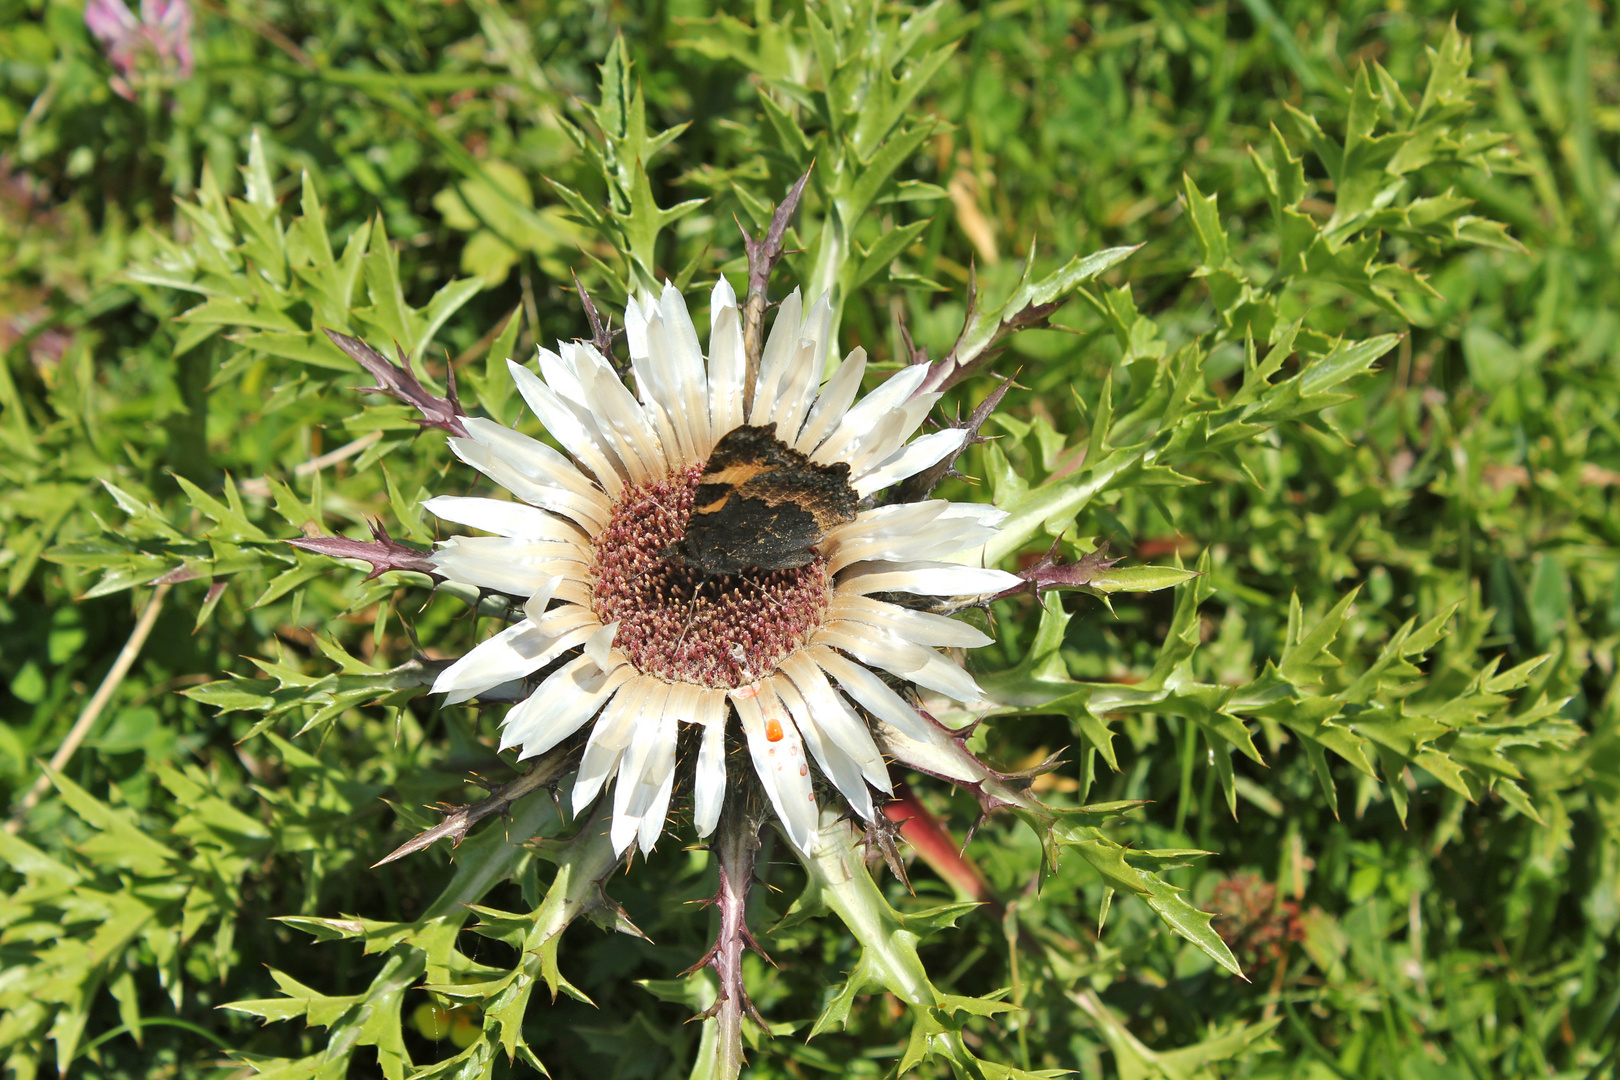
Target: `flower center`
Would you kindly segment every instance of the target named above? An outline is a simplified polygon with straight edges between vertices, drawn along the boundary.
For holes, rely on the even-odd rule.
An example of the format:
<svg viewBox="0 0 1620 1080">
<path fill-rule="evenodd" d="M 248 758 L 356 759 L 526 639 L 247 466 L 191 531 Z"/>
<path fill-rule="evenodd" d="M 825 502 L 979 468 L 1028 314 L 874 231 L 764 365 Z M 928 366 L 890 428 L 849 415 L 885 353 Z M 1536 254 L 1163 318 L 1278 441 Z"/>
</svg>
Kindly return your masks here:
<svg viewBox="0 0 1620 1080">
<path fill-rule="evenodd" d="M 593 608 L 604 623 L 620 621 L 614 644 L 640 672 L 672 682 L 685 682 L 712 688 L 737 688 L 770 675 L 780 661 L 794 652 L 823 620 L 830 593 L 830 580 L 823 557 L 793 569 L 710 576 L 668 557 L 669 549 L 684 537 L 702 465 L 675 471 L 663 480 L 627 488 L 620 497 L 606 527 L 594 541 Z"/>
</svg>

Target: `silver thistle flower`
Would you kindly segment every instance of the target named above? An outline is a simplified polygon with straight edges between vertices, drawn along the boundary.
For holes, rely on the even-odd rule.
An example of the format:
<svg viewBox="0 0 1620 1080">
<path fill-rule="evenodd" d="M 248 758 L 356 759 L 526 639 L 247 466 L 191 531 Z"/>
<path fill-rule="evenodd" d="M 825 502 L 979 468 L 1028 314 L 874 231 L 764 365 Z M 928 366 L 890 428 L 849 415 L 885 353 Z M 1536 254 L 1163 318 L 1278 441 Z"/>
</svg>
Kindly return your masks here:
<svg viewBox="0 0 1620 1080">
<path fill-rule="evenodd" d="M 527 758 L 547 752 L 591 724 L 572 794 L 575 812 L 584 810 L 613 782 L 612 845 L 650 850 L 663 830 L 675 783 L 677 742 L 683 724 L 701 729 L 692 792 L 696 830 L 707 837 L 718 823 L 727 786 L 726 739 L 735 717 L 762 788 L 791 842 L 806 855 L 815 849 L 820 819 L 817 773 L 865 820 L 875 819 L 873 791 L 890 792 L 888 769 L 873 727 L 904 743 L 933 744 L 940 734 L 891 684 L 914 685 L 969 704 L 982 696 L 972 677 L 939 649 L 981 646 L 991 640 L 967 624 L 922 610 L 929 598 L 991 595 L 1021 583 L 1014 575 L 952 561 L 989 539 L 1003 515 L 992 507 L 930 500 L 867 507 L 820 537 L 799 567 L 711 575 L 679 558 L 700 476 L 716 442 L 742 425 L 772 425 L 780 442 L 818 465 L 845 464 L 855 495 L 865 499 L 947 459 L 961 448 L 969 432 L 954 426 L 908 441 L 940 395 L 919 392 L 927 367 L 908 367 L 856 402 L 867 358 L 856 348 L 823 385 L 831 313 L 824 299 L 806 308 L 796 290 L 782 303 L 754 376 L 747 371 L 738 301 L 724 280 L 713 291 L 710 348 L 705 358 L 682 296 L 670 286 L 657 299 L 631 300 L 624 320 L 638 394 L 632 394 L 597 347 L 579 342 L 539 352 L 540 374 L 513 362 L 511 372 L 525 401 L 569 456 L 492 421 L 465 417 L 466 436 L 450 439 L 453 451 L 521 501 L 441 496 L 424 504 L 437 516 L 494 535 L 452 538 L 430 556 L 438 577 L 526 599 L 523 618 L 443 670 L 433 688 L 457 703 L 545 675 L 505 716 L 501 744 Z"/>
</svg>

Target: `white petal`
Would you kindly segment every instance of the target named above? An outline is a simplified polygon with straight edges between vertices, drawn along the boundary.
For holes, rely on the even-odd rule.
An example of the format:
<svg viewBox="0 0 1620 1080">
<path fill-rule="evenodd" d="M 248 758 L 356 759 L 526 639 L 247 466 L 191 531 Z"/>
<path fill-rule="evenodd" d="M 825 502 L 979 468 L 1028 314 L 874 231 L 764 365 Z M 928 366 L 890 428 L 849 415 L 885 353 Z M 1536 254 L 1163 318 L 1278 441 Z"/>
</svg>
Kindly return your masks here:
<svg viewBox="0 0 1620 1080">
<path fill-rule="evenodd" d="M 545 580 L 524 603 L 525 616 L 537 625 L 548 628 L 555 624 L 550 616 L 562 614 L 560 610 L 555 612 L 548 613 L 547 609 L 565 579 L 563 575 L 555 575 Z"/>
<path fill-rule="evenodd" d="M 668 464 L 656 433 L 650 425 L 642 407 L 613 371 L 604 363 L 597 365 L 593 358 L 587 367 L 586 359 L 593 353 L 582 348 L 575 351 L 581 362 L 580 380 L 592 413 L 597 418 L 603 434 L 613 439 L 615 451 L 629 469 L 631 482 L 640 483 L 652 479 L 662 479 L 668 471 Z"/>
<path fill-rule="evenodd" d="M 541 369 L 540 374 L 546 385 L 561 400 L 583 408 L 586 404 L 586 398 L 579 380 L 576 365 L 568 356 L 537 346 L 537 359 Z M 566 355 L 570 350 L 568 345 L 560 343 L 559 347 Z M 519 383 L 520 393 L 523 386 Z"/>
<path fill-rule="evenodd" d="M 810 646 L 805 651 L 850 696 L 875 716 L 915 738 L 926 739 L 928 721 L 919 715 L 913 706 L 903 700 L 878 677 L 865 667 L 823 646 Z"/>
<path fill-rule="evenodd" d="M 858 717 L 827 680 L 823 670 L 801 651 L 792 655 L 782 662 L 779 669 L 791 680 L 808 707 L 818 729 L 847 755 L 856 762 L 869 783 L 883 792 L 893 791 L 887 767 L 864 720 Z"/>
<path fill-rule="evenodd" d="M 578 626 L 560 633 L 549 633 L 526 618 L 479 645 L 440 673 L 434 683 L 433 692 L 446 694 L 446 704 L 454 704 L 466 700 L 501 683 L 524 677 L 539 669 L 566 650 L 583 643 L 595 629 L 596 617 L 587 610 L 572 607 Z"/>
<path fill-rule="evenodd" d="M 559 342 L 559 353 L 564 360 L 570 364 L 577 378 L 587 371 L 605 370 L 614 371 L 614 365 L 596 347 L 593 343 L 586 341 Z M 585 385 L 581 382 L 582 392 Z"/>
<path fill-rule="evenodd" d="M 792 719 L 767 681 L 731 691 L 731 698 L 738 711 L 756 772 L 790 841 L 803 852 L 810 853 L 816 844 L 819 814 L 802 739 Z"/>
<path fill-rule="evenodd" d="M 675 759 L 673 745 L 668 757 L 668 766 L 660 786 L 641 815 L 638 831 L 638 843 L 643 854 L 650 854 L 667 821 L 669 803 L 671 799 L 675 774 Z"/>
<path fill-rule="evenodd" d="M 874 721 L 874 734 L 886 754 L 906 766 L 949 780 L 970 784 L 979 783 L 989 778 L 991 772 L 956 741 L 956 734 L 936 724 L 921 731 L 903 731 L 877 717 Z"/>
<path fill-rule="evenodd" d="M 540 631 L 556 636 L 571 634 L 577 629 L 585 631 L 587 636 L 580 639 L 581 643 L 600 631 L 600 622 L 594 611 L 588 606 L 565 602 L 550 608 L 532 620 Z M 561 584 L 556 587 L 561 590 Z"/>
<path fill-rule="evenodd" d="M 656 714 L 649 711 L 638 718 L 621 762 L 614 792 L 614 807 L 610 836 L 615 852 L 622 853 L 641 831 L 642 818 L 650 809 L 674 771 L 676 744 L 676 719 L 669 709 L 667 696 L 661 710 Z M 662 819 L 652 837 L 661 831 Z"/>
<path fill-rule="evenodd" d="M 667 728 L 661 728 L 659 736 L 664 746 L 663 754 L 645 767 L 637 791 L 642 793 L 642 799 L 632 799 L 627 810 L 639 818 L 638 842 L 643 853 L 649 853 L 661 833 L 666 822 L 675 774 L 678 722 L 696 722 L 702 710 L 701 704 L 705 696 L 714 694 L 724 707 L 724 696 L 689 684 L 672 685 L 662 719 Z M 648 795 L 646 790 L 657 775 L 663 778 Z M 622 772 L 620 782 L 625 783 Z"/>
<path fill-rule="evenodd" d="M 647 353 L 647 334 L 646 325 L 649 313 L 644 311 L 640 302 L 634 295 L 627 299 L 625 315 L 625 330 L 626 344 L 631 357 L 645 357 Z"/>
<path fill-rule="evenodd" d="M 572 797 L 573 811 L 576 816 L 597 797 L 605 783 L 617 770 L 624 750 L 629 744 L 637 723 L 650 712 L 661 713 L 667 692 L 661 682 L 644 677 L 628 679 L 593 727 L 578 770 Z"/>
<path fill-rule="evenodd" d="M 480 691 L 513 679 L 522 678 L 540 665 L 529 663 L 530 659 L 542 653 L 551 638 L 539 632 L 532 622 L 524 620 L 503 630 L 494 638 L 480 644 L 438 674 L 431 692 L 455 695 L 446 701 L 452 703 L 468 699 Z"/>
<path fill-rule="evenodd" d="M 664 360 L 632 352 L 631 363 L 644 413 L 658 434 L 658 439 L 668 460 L 691 460 L 693 456 L 689 434 L 683 429 L 678 412 L 674 405 L 678 395 Z M 658 337 L 660 357 L 664 353 L 662 317 L 655 315 L 645 332 L 649 344 L 653 337 Z"/>
<path fill-rule="evenodd" d="M 557 600 L 587 608 L 592 608 L 594 600 L 590 581 L 577 578 L 568 578 L 558 587 L 556 595 Z"/>
<path fill-rule="evenodd" d="M 946 563 L 912 562 L 903 563 L 876 562 L 850 568 L 840 575 L 836 591 L 840 595 L 858 595 L 882 592 L 897 592 L 931 596 L 975 596 L 996 594 L 1024 584 L 1023 579 L 1005 571 Z"/>
<path fill-rule="evenodd" d="M 696 721 L 704 726 L 694 780 L 694 823 L 700 838 L 710 835 L 716 826 L 722 809 L 726 784 L 725 737 L 730 708 L 726 695 L 722 691 L 707 690 L 700 699 Z"/>
<path fill-rule="evenodd" d="M 584 647 L 584 654 L 588 657 L 600 668 L 605 670 L 614 666 L 609 657 L 616 634 L 621 624 L 621 619 L 604 625 L 587 640 Z"/>
<path fill-rule="evenodd" d="M 999 525 L 1009 514 L 992 506 L 976 506 L 972 504 L 953 503 L 940 520 L 958 526 L 958 543 L 966 536 L 966 541 L 953 552 L 942 544 L 928 553 L 909 557 L 924 559 L 946 559 L 966 565 L 984 565 L 989 557 L 983 546 L 995 536 Z"/>
<path fill-rule="evenodd" d="M 807 455 L 811 453 L 829 433 L 833 431 L 845 415 L 859 390 L 866 366 L 866 352 L 862 347 L 854 348 L 832 377 L 822 388 L 794 447 Z"/>
<path fill-rule="evenodd" d="M 710 426 L 707 379 L 700 342 L 684 299 L 674 285 L 667 282 L 659 302 L 665 333 L 665 344 L 668 350 L 667 361 L 675 375 L 675 383 L 680 395 L 678 405 L 695 447 L 693 460 L 707 455 L 714 439 Z"/>
<path fill-rule="evenodd" d="M 457 456 L 527 503 L 569 517 L 593 535 L 606 525 L 611 508 L 601 496 L 587 497 L 558 486 L 535 480 L 490 447 L 473 439 L 451 437 L 448 442 Z"/>
<path fill-rule="evenodd" d="M 961 447 L 968 434 L 965 429 L 947 428 L 920 437 L 856 480 L 853 486 L 858 494 L 864 497 L 931 467 Z"/>
<path fill-rule="evenodd" d="M 583 579 L 588 572 L 587 557 L 578 545 L 557 542 L 524 540 L 504 537 L 453 537 L 441 543 L 429 559 L 439 571 L 451 580 L 519 597 L 532 597 L 551 577 L 561 576 L 567 579 Z M 564 595 L 565 589 L 560 586 L 556 595 Z"/>
<path fill-rule="evenodd" d="M 857 434 L 847 445 L 842 459 L 848 462 L 852 476 L 864 476 L 901 452 L 907 440 L 918 427 L 941 394 L 919 394 L 875 418 L 870 428 Z"/>
<path fill-rule="evenodd" d="M 521 395 L 545 428 L 579 461 L 592 472 L 610 495 L 617 496 L 627 475 L 626 467 L 609 441 L 603 436 L 582 406 L 571 404 L 522 365 L 509 361 L 509 369 Z M 577 392 L 578 379 L 569 372 L 568 377 Z"/>
<path fill-rule="evenodd" d="M 828 300 L 825 294 L 813 304 L 801 327 L 798 344 L 777 385 L 776 398 L 767 420 L 775 423 L 778 438 L 792 446 L 798 439 L 801 428 L 820 384 L 827 354 L 825 339 L 830 329 L 831 314 Z"/>
<path fill-rule="evenodd" d="M 760 425 L 771 422 L 769 418 L 776 405 L 780 383 L 796 356 L 801 331 L 803 301 L 799 289 L 795 288 L 779 305 L 775 321 L 762 351 L 758 380 L 754 390 L 753 406 L 749 414 L 749 424 Z"/>
<path fill-rule="evenodd" d="M 894 408 L 870 418 L 866 427 L 852 434 L 846 439 L 837 459 L 848 464 L 852 477 L 862 476 L 899 450 L 915 427 L 907 410 L 900 408 Z M 825 452 L 837 433 L 818 449 L 818 454 Z"/>
<path fill-rule="evenodd" d="M 589 547 L 583 542 L 543 539 L 527 539 L 504 536 L 453 536 L 439 542 L 438 549 L 428 557 L 438 563 L 444 556 L 459 557 L 470 560 L 485 559 L 523 566 L 537 566 L 543 563 L 558 561 L 586 566 L 591 556 Z M 536 590 L 530 589 L 522 595 L 531 595 Z"/>
<path fill-rule="evenodd" d="M 810 456 L 813 462 L 825 464 L 840 460 L 850 461 L 853 449 L 876 429 L 883 418 L 901 407 L 921 385 L 928 372 L 928 365 L 911 365 L 896 373 L 847 412 L 832 435 Z"/>
<path fill-rule="evenodd" d="M 558 342 L 558 354 L 540 353 L 542 374 L 559 395 L 582 410 L 585 416 L 592 417 L 596 415 L 586 379 L 594 378 L 596 372 L 602 370 L 612 372 L 616 369 L 589 341 Z M 559 379 L 553 379 L 553 366 L 547 358 L 559 359 L 565 372 L 558 372 Z M 564 385 L 575 388 L 577 398 L 563 391 Z"/>
<path fill-rule="evenodd" d="M 992 528 L 999 525 L 1009 517 L 1009 513 L 994 506 L 986 504 L 951 502 L 941 516 L 948 520 L 956 520 L 969 521 L 978 525 Z"/>
<path fill-rule="evenodd" d="M 924 531 L 929 524 L 946 512 L 951 504 L 946 500 L 933 499 L 923 501 L 888 505 L 858 512 L 854 521 L 831 529 L 823 539 L 830 546 L 877 538 L 910 537 Z"/>
<path fill-rule="evenodd" d="M 849 452 L 849 471 L 864 475 L 901 451 L 906 442 L 943 395 L 939 393 L 915 393 L 897 408 L 891 409 L 867 436 L 859 437 Z"/>
<path fill-rule="evenodd" d="M 645 364 L 649 369 L 657 369 L 664 398 L 659 403 L 669 418 L 676 437 L 680 457 L 688 462 L 698 460 L 699 435 L 693 425 L 696 419 L 693 400 L 684 381 L 680 354 L 686 350 L 674 341 L 671 329 L 661 315 L 649 323 L 649 345 L 651 353 Z M 705 392 L 696 404 L 702 409 L 703 442 L 707 440 L 707 397 Z M 692 345 L 695 351 L 695 333 Z"/>
<path fill-rule="evenodd" d="M 438 496 L 421 503 L 423 507 L 439 518 L 510 538 L 587 545 L 590 540 L 572 522 L 523 503 L 478 497 Z"/>
<path fill-rule="evenodd" d="M 571 736 L 594 716 L 632 674 L 627 665 L 604 674 L 586 656 L 576 658 L 549 675 L 531 695 L 508 712 L 504 722 L 500 750 L 521 746 L 520 760 L 544 753 Z"/>
<path fill-rule="evenodd" d="M 790 711 L 808 749 L 825 775 L 863 818 L 873 821 L 874 811 L 871 795 L 859 764 L 821 731 L 815 717 L 791 681 L 781 677 L 773 677 L 770 681 L 782 702 Z"/>
<path fill-rule="evenodd" d="M 960 702 L 971 703 L 982 701 L 984 693 L 966 671 L 931 649 L 905 641 L 881 630 L 853 622 L 828 623 L 817 629 L 812 639 L 815 644 L 831 646 L 844 650 L 870 666 L 882 669 L 918 685 L 936 691 Z"/>
<path fill-rule="evenodd" d="M 538 482 L 564 489 L 585 498 L 607 505 L 601 489 L 563 454 L 546 444 L 498 423 L 484 418 L 464 418 L 464 425 L 472 438 L 486 446 L 525 475 Z"/>
<path fill-rule="evenodd" d="M 812 347 L 815 351 L 814 362 L 815 366 L 810 377 L 811 400 L 815 389 L 820 386 L 827 373 L 829 355 L 832 349 L 831 330 L 832 315 L 829 294 L 823 293 L 814 302 L 805 317 L 801 333 L 801 348 Z"/>
<path fill-rule="evenodd" d="M 983 543 L 995 535 L 994 527 L 981 524 L 973 516 L 952 513 L 953 504 L 934 501 L 898 505 L 862 512 L 855 522 L 831 532 L 822 549 L 828 556 L 830 570 L 835 573 L 847 566 L 873 560 L 908 562 L 941 558 Z"/>
<path fill-rule="evenodd" d="M 545 624 L 535 628 L 549 639 L 539 653 L 528 662 L 532 665 L 520 675 L 515 673 L 516 664 L 511 668 L 514 672 L 500 681 L 524 677 L 542 668 L 569 651 L 582 645 L 598 627 L 598 620 L 593 612 L 575 605 L 567 605 L 551 614 Z M 458 698 L 451 694 L 446 703 L 454 703 Z"/>
<path fill-rule="evenodd" d="M 708 361 L 713 440 L 701 452 L 707 457 L 715 441 L 744 422 L 743 409 L 743 385 L 746 362 L 736 295 L 729 282 L 722 276 L 713 289 L 711 303 L 711 334 Z"/>
<path fill-rule="evenodd" d="M 439 572 L 450 581 L 520 598 L 529 596 L 553 576 L 565 576 L 565 581 L 558 594 L 569 588 L 569 579 L 585 574 L 584 564 L 570 561 L 551 560 L 525 565 L 483 558 L 473 558 L 452 553 L 441 552 L 435 554 L 433 561 Z M 578 603 L 585 598 L 576 596 L 566 598 Z"/>
<path fill-rule="evenodd" d="M 994 640 L 966 622 L 934 614 L 909 609 L 863 596 L 838 596 L 828 605 L 826 621 L 848 619 L 884 629 L 917 644 L 926 646 L 975 648 L 990 644 Z"/>
<path fill-rule="evenodd" d="M 723 695 L 723 691 L 713 691 L 688 683 L 674 683 L 669 685 L 669 701 L 668 708 L 671 715 L 680 722 L 691 723 L 699 722 L 702 702 L 707 694 L 716 693 Z"/>
<path fill-rule="evenodd" d="M 827 556 L 834 572 L 845 566 L 871 560 L 914 561 L 948 555 L 993 536 L 994 530 L 951 517 L 948 513 L 950 505 L 942 500 L 931 500 L 926 502 L 891 505 L 857 513 L 856 521 L 829 531 L 820 548 Z"/>
</svg>

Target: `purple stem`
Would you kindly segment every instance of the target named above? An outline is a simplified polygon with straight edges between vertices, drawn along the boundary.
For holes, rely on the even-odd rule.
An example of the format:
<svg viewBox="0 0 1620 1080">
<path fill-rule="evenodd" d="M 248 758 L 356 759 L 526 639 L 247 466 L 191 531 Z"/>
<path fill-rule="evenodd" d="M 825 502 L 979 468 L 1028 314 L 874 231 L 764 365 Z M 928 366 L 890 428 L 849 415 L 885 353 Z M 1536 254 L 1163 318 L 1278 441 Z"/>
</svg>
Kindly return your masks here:
<svg viewBox="0 0 1620 1080">
<path fill-rule="evenodd" d="M 764 237 L 756 239 L 744 232 L 744 240 L 749 262 L 749 279 L 748 292 L 742 313 L 744 347 L 747 367 L 745 382 L 745 415 L 752 409 L 754 389 L 757 382 L 764 337 L 763 318 L 768 302 L 768 287 L 771 274 L 783 254 L 783 238 L 814 167 L 814 162 L 799 179 L 776 208 Z"/>
<path fill-rule="evenodd" d="M 446 579 L 428 557 L 429 553 L 394 540 L 379 519 L 368 522 L 374 537 L 373 541 L 361 541 L 339 536 L 290 539 L 284 542 L 301 549 L 334 558 L 355 559 L 369 562 L 373 569 L 365 580 L 369 581 L 387 571 L 407 571 L 425 574 L 439 581 Z"/>
<path fill-rule="evenodd" d="M 770 1028 L 749 998 L 743 981 L 742 958 L 746 946 L 771 962 L 748 929 L 746 909 L 759 845 L 760 818 L 746 811 L 741 799 L 731 799 L 722 815 L 713 848 L 718 860 L 719 885 L 712 903 L 719 909 L 720 923 L 715 942 L 706 955 L 688 970 L 688 974 L 708 965 L 716 971 L 720 984 L 718 1000 L 702 1016 L 715 1018 L 718 1030 L 714 1076 L 726 1080 L 736 1080 L 743 1064 L 742 1023 L 745 1014 L 768 1033 Z"/>
</svg>

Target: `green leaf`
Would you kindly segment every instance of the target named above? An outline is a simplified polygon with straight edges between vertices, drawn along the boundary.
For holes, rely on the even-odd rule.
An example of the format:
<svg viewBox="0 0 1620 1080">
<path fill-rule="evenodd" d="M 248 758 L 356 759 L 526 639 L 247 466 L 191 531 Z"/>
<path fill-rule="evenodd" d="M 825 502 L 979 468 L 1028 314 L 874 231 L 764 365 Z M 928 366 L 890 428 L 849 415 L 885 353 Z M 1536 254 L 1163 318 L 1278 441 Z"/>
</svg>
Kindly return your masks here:
<svg viewBox="0 0 1620 1080">
<path fill-rule="evenodd" d="M 1206 272 L 1227 266 L 1230 260 L 1229 247 L 1225 231 L 1220 222 L 1215 198 L 1203 195 L 1198 189 L 1191 176 L 1183 174 L 1184 195 L 1201 255 L 1202 271 Z"/>
<path fill-rule="evenodd" d="M 1099 571 L 1088 580 L 1085 589 L 1106 595 L 1123 592 L 1152 592 L 1177 586 L 1197 576 L 1199 572 L 1178 567 L 1162 566 L 1137 566 L 1133 567 L 1117 567 Z"/>
<path fill-rule="evenodd" d="M 1108 839 L 1093 827 L 1061 823 L 1054 830 L 1056 841 L 1065 848 L 1073 848 L 1100 874 L 1111 888 L 1138 896 L 1145 901 L 1171 930 L 1193 944 L 1223 968 L 1235 975 L 1242 975 L 1238 963 L 1225 943 L 1211 927 L 1212 916 L 1193 907 L 1182 898 L 1181 892 L 1154 874 L 1131 866 L 1127 860 L 1128 850 Z"/>
<path fill-rule="evenodd" d="M 1478 323 L 1470 323 L 1464 331 L 1462 340 L 1463 352 L 1471 379 L 1480 389 L 1488 393 L 1497 393 L 1510 386 L 1528 369 L 1528 360 L 1524 353 L 1496 332 Z"/>
</svg>

